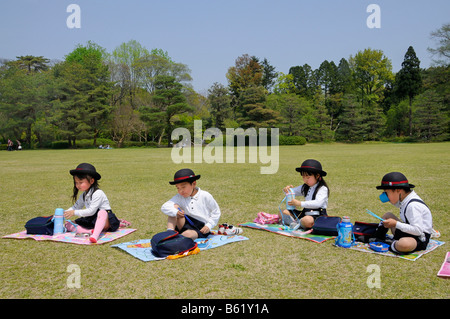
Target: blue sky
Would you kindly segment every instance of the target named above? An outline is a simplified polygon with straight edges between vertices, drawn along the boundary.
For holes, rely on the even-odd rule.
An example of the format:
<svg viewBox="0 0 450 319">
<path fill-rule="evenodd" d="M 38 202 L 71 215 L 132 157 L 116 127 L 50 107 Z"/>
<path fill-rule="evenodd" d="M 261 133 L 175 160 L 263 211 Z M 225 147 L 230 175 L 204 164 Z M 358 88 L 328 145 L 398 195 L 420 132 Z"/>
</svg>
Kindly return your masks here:
<svg viewBox="0 0 450 319">
<path fill-rule="evenodd" d="M 288 73 L 290 67 L 307 63 L 313 68 L 317 68 L 325 60 L 338 62 L 342 57 L 347 58 L 366 48 L 381 49 L 392 62 L 394 72 L 399 70 L 408 46 L 412 45 L 421 61 L 421 67 L 425 68 L 431 66 L 431 57 L 426 48 L 436 46 L 430 37 L 431 32 L 450 22 L 450 1 L 446 0 L 306 0 L 183 0 L 108 0 L 13 0 L 0 3 L 0 58 L 14 59 L 21 55 L 32 55 L 61 60 L 79 44 L 85 44 L 90 40 L 100 45 L 110 52 L 122 43 L 135 40 L 148 49 L 159 48 L 167 51 L 174 61 L 188 65 L 192 72 L 194 90 L 204 94 L 215 81 L 227 85 L 225 74 L 229 67 L 233 66 L 236 58 L 244 54 L 255 55 L 261 59 L 266 58 L 280 72 Z M 66 12 L 68 5 L 74 3 L 81 7 L 81 29 L 69 29 L 65 22 L 70 14 Z M 381 28 L 368 28 L 366 21 L 370 14 L 366 10 L 369 4 L 376 4 L 380 7 Z"/>
</svg>

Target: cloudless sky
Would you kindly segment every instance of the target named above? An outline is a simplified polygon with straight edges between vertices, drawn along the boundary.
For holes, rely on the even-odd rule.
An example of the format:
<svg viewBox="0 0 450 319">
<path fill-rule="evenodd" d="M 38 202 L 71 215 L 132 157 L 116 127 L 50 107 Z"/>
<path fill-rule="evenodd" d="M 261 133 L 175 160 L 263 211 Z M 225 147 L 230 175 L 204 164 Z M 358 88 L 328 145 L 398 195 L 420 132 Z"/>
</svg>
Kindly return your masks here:
<svg viewBox="0 0 450 319">
<path fill-rule="evenodd" d="M 394 73 L 399 70 L 408 47 L 413 46 L 423 68 L 430 67 L 432 58 L 426 48 L 438 46 L 430 37 L 430 33 L 450 22 L 450 0 L 270 0 L 67 0 L 12 0 L 0 2 L 0 58 L 13 59 L 22 55 L 32 55 L 61 60 L 79 44 L 85 45 L 90 39 L 110 52 L 123 43 L 134 39 L 149 50 L 156 48 L 165 50 L 173 60 L 188 65 L 193 78 L 192 85 L 197 92 L 205 94 L 215 81 L 227 85 L 226 72 L 235 62 L 236 58 L 244 54 L 254 55 L 261 59 L 267 58 L 278 72 L 288 73 L 290 67 L 307 63 L 315 70 L 324 60 L 333 61 L 338 64 L 340 59 L 349 57 L 366 48 L 382 50 L 391 61 Z M 68 28 L 66 21 L 71 13 L 65 11 L 71 3 L 81 6 L 81 28 Z M 366 11 L 369 4 L 377 4 L 380 8 L 381 28 L 368 28 L 366 20 L 372 13 Z"/>
</svg>

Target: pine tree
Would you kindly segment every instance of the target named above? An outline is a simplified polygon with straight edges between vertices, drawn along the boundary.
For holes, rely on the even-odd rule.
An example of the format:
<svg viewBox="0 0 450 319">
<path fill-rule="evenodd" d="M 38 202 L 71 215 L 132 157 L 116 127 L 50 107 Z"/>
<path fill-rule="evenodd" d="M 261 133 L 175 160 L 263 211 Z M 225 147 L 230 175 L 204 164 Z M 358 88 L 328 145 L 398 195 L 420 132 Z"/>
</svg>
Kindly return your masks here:
<svg viewBox="0 0 450 319">
<path fill-rule="evenodd" d="M 438 95 L 434 90 L 428 90 L 416 97 L 414 105 L 415 107 L 414 119 L 415 135 L 420 139 L 429 141 L 436 140 L 444 140 L 450 136 L 446 131 L 449 121 L 449 116 L 445 109 L 445 106 L 443 102 L 443 98 Z"/>
<path fill-rule="evenodd" d="M 67 137 L 69 144 L 75 147 L 77 139 L 90 138 L 94 138 L 94 145 L 101 129 L 103 129 L 107 122 L 110 109 L 110 98 L 112 90 L 112 82 L 109 81 L 110 74 L 107 66 L 104 62 L 105 50 L 96 44 L 89 41 L 86 46 L 79 45 L 76 49 L 67 55 L 65 61 L 54 67 L 53 70 L 57 85 L 57 97 L 53 102 L 55 109 L 53 120 L 54 124 L 58 126 L 61 134 Z"/>
<path fill-rule="evenodd" d="M 404 59 L 401 70 L 397 74 L 395 80 L 395 89 L 396 95 L 400 98 L 409 98 L 409 135 L 412 135 L 412 126 L 413 122 L 412 117 L 412 108 L 413 98 L 419 93 L 422 86 L 422 82 L 420 66 L 420 60 L 418 59 L 412 46 L 410 46 L 405 54 Z"/>
<path fill-rule="evenodd" d="M 345 95 L 343 105 L 344 105 L 342 114 L 339 118 L 340 124 L 336 131 L 335 137 L 337 141 L 350 142 L 360 142 L 367 139 L 367 129 L 366 118 L 363 112 L 363 109 L 360 102 L 352 95 Z"/>
<path fill-rule="evenodd" d="M 216 127 L 222 130 L 225 128 L 224 123 L 225 119 L 229 117 L 231 113 L 231 98 L 226 87 L 219 83 L 215 82 L 208 91 L 208 100 L 210 104 L 211 110 L 211 114 L 214 120 L 214 123 Z"/>
<path fill-rule="evenodd" d="M 186 98 L 183 94 L 182 89 L 183 87 L 181 83 L 176 82 L 176 78 L 172 76 L 160 75 L 155 78 L 155 90 L 152 98 L 155 108 L 154 107 L 153 118 L 150 117 L 151 120 L 158 120 L 164 124 L 163 130 L 167 133 L 168 145 L 170 148 L 171 144 L 171 137 L 173 125 L 172 122 L 175 115 L 184 113 L 188 111 L 192 111 L 194 109 L 186 102 Z"/>
<path fill-rule="evenodd" d="M 238 120 L 244 129 L 250 127 L 259 128 L 267 128 L 272 127 L 280 121 L 278 112 L 266 107 L 265 103 L 266 99 L 266 91 L 264 87 L 260 86 L 251 86 L 241 92 L 240 99 L 240 104 L 241 106 L 239 110 L 241 116 Z"/>
<path fill-rule="evenodd" d="M 333 133 L 330 129 L 329 125 L 330 121 L 330 117 L 327 112 L 325 105 L 325 100 L 323 95 L 318 92 L 314 97 L 312 101 L 312 105 L 307 108 L 307 113 L 303 116 L 302 120 L 303 124 L 301 128 L 302 134 L 309 141 L 317 142 L 330 141 L 333 137 Z"/>
</svg>

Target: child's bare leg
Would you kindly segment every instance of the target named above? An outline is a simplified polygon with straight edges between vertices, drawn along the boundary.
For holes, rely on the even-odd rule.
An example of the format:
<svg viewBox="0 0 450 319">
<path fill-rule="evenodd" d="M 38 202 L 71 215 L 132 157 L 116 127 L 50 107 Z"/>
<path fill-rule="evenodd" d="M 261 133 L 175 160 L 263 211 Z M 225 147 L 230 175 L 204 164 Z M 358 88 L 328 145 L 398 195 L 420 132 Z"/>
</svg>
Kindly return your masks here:
<svg viewBox="0 0 450 319">
<path fill-rule="evenodd" d="M 290 226 L 289 225 L 293 222 L 294 222 L 294 217 L 290 211 L 286 209 L 284 211 L 283 209 L 281 216 L 280 215 L 281 224 Z"/>
<path fill-rule="evenodd" d="M 405 253 L 413 251 L 417 247 L 417 243 L 415 239 L 411 237 L 403 237 L 398 240 L 395 240 L 392 244 L 394 250 L 400 253 Z M 394 219 L 398 221 L 399 221 L 399 218 L 392 213 L 389 212 L 384 214 L 382 218 L 385 219 Z M 391 232 L 395 235 L 395 228 L 391 228 Z"/>
<path fill-rule="evenodd" d="M 314 218 L 311 216 L 304 216 L 300 221 L 303 229 L 309 229 L 313 227 L 314 223 Z"/>
<path fill-rule="evenodd" d="M 286 209 L 282 211 L 283 214 L 293 217 L 290 211 Z"/>
<path fill-rule="evenodd" d="M 185 237 L 187 237 L 195 240 L 196 239 L 198 238 L 198 235 L 196 231 L 192 230 L 189 229 L 189 230 L 184 231 L 181 235 Z"/>
<path fill-rule="evenodd" d="M 170 217 L 169 215 L 168 220 L 167 229 L 175 230 L 175 228 L 177 224 L 177 218 L 175 217 Z"/>
<path fill-rule="evenodd" d="M 177 219 L 176 224 L 178 229 L 181 230 L 184 226 L 186 221 L 185 217 L 177 217 Z"/>
<path fill-rule="evenodd" d="M 411 237 L 403 237 L 398 240 L 394 241 L 394 243 L 393 244 L 396 251 L 405 253 L 413 251 L 417 246 L 417 243 L 415 239 Z"/>
<path fill-rule="evenodd" d="M 167 229 L 170 229 L 175 230 L 176 227 L 179 231 L 180 230 L 184 227 L 186 219 L 183 217 L 180 218 L 175 216 L 176 217 L 168 217 L 168 220 Z"/>
</svg>

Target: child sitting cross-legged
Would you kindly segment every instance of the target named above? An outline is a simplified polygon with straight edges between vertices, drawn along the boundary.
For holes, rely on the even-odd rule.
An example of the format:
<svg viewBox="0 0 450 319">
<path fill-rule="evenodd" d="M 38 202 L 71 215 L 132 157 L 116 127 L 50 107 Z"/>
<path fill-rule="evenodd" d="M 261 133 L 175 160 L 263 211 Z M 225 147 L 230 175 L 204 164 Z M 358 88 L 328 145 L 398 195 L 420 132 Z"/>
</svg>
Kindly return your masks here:
<svg viewBox="0 0 450 319">
<path fill-rule="evenodd" d="M 299 219 L 301 228 L 306 230 L 312 228 L 316 219 L 320 216 L 327 216 L 327 209 L 329 193 L 328 186 L 323 177 L 328 174 L 322 170 L 322 166 L 319 161 L 312 159 L 308 159 L 303 162 L 300 167 L 296 168 L 296 171 L 300 173 L 302 178 L 303 184 L 294 188 L 293 185 L 289 185 L 283 188 L 283 191 L 287 194 L 291 188 L 295 195 L 296 196 L 304 196 L 304 200 L 302 201 L 294 199 L 286 204 L 300 208 L 300 210 L 295 209 L 291 210 L 286 209 L 281 212 L 281 217 L 283 224 L 288 226 Z"/>
<path fill-rule="evenodd" d="M 431 211 L 413 189 L 415 186 L 409 183 L 406 177 L 402 173 L 396 172 L 387 173 L 382 179 L 381 184 L 375 188 L 383 190 L 383 192 L 380 196 L 380 200 L 384 203 L 389 202 L 399 209 L 399 217 L 389 212 L 383 215 L 384 221 L 380 222 L 375 235 L 378 241 L 386 241 L 386 235 L 389 229 L 394 235 L 390 248 L 394 253 L 410 253 L 414 251 L 426 249 L 433 230 Z"/>
<path fill-rule="evenodd" d="M 168 215 L 168 221 L 167 228 L 178 231 L 182 235 L 193 239 L 202 238 L 206 238 L 211 232 L 212 228 L 217 225 L 221 215 L 219 206 L 211 194 L 197 187 L 197 181 L 201 176 L 196 174 L 190 169 L 181 169 L 175 173 L 174 180 L 168 183 L 176 186 L 178 193 L 162 205 L 161 209 L 164 214 Z"/>
</svg>

